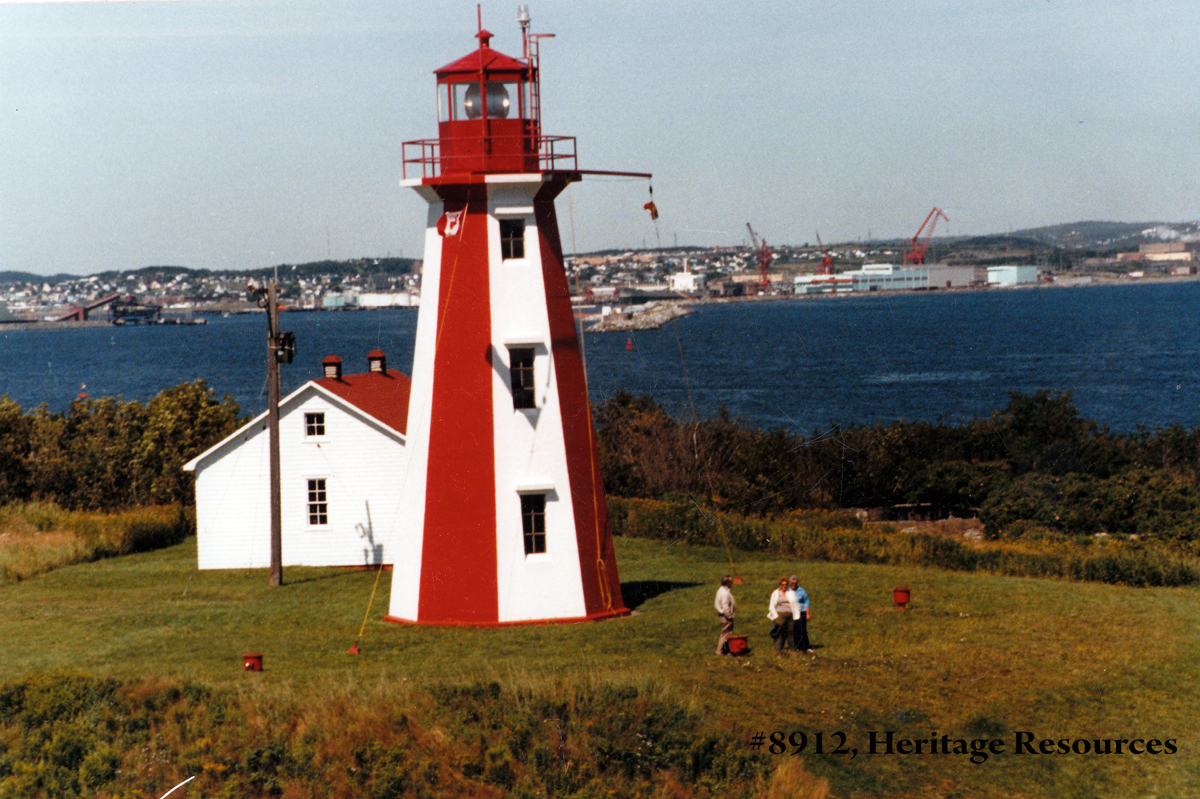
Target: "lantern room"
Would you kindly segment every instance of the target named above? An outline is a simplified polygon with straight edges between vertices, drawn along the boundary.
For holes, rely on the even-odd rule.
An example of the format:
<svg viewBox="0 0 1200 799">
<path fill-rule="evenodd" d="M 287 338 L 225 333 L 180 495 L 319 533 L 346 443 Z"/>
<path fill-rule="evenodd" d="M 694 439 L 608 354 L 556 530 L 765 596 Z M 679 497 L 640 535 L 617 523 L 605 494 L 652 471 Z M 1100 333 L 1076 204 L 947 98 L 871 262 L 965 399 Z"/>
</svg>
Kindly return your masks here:
<svg viewBox="0 0 1200 799">
<path fill-rule="evenodd" d="M 574 137 L 546 137 L 541 134 L 538 41 L 550 34 L 528 34 L 528 10 L 522 5 L 518 19 L 521 24 L 524 56 L 520 60 L 491 49 L 493 34 L 479 26 L 477 48 L 469 54 L 437 70 L 438 138 L 404 143 L 405 179 L 419 166 L 420 179 L 477 173 L 531 173 L 545 168 L 575 170 Z"/>
<path fill-rule="evenodd" d="M 525 172 L 538 170 L 538 131 L 531 98 L 536 80 L 535 67 L 500 53 L 490 48 L 491 33 L 482 29 L 477 35 L 479 46 L 476 51 L 436 71 L 438 87 L 440 168 L 442 173 L 481 172 Z"/>
</svg>

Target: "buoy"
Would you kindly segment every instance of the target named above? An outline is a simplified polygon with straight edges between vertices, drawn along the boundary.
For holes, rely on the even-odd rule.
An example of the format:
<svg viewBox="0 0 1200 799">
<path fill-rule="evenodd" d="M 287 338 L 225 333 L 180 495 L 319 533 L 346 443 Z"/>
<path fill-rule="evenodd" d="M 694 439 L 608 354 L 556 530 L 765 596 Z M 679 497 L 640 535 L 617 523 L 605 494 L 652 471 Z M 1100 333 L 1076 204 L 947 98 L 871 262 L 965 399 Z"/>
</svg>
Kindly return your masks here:
<svg viewBox="0 0 1200 799">
<path fill-rule="evenodd" d="M 625 349 L 628 350 L 632 350 L 634 349 L 632 339 L 628 337 L 627 342 Z"/>
</svg>

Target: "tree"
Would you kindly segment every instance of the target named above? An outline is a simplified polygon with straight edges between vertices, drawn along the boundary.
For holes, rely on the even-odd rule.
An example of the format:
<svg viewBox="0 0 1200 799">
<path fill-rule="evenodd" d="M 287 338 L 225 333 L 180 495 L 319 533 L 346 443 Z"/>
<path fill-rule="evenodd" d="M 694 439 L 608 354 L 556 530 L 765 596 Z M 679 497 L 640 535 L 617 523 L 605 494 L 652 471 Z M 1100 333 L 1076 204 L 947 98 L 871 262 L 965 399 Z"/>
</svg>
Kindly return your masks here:
<svg viewBox="0 0 1200 799">
<path fill-rule="evenodd" d="M 145 501 L 155 504 L 186 503 L 193 501 L 194 477 L 181 469 L 185 463 L 231 433 L 237 427 L 239 407 L 229 394 L 219 401 L 212 390 L 203 379 L 164 390 L 147 404 L 145 427 L 134 457 L 137 480 L 146 490 Z"/>
</svg>

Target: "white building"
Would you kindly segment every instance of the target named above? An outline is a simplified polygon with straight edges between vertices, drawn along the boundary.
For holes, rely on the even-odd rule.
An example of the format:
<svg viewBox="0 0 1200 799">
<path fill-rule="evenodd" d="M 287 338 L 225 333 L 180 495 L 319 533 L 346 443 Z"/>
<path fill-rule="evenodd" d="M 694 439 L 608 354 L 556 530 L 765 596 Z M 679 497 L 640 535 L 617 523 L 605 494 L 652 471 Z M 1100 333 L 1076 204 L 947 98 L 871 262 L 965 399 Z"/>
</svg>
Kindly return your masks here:
<svg viewBox="0 0 1200 799">
<path fill-rule="evenodd" d="M 836 275 L 799 275 L 794 278 L 793 285 L 794 294 L 846 293 L 854 290 L 854 278 L 848 274 Z"/>
<path fill-rule="evenodd" d="M 687 259 L 684 260 L 684 270 L 670 275 L 670 288 L 672 291 L 693 293 L 703 291 L 705 284 L 704 276 L 693 272 L 688 267 Z"/>
<path fill-rule="evenodd" d="M 407 292 L 396 292 L 394 293 L 360 293 L 355 300 L 358 307 L 364 308 L 407 307 L 418 306 L 420 297 Z"/>
<path fill-rule="evenodd" d="M 863 265 L 859 271 L 843 273 L 840 277 L 848 277 L 853 278 L 853 291 L 916 290 L 966 287 L 973 284 L 975 278 L 974 267 L 966 266 L 952 266 L 937 264 L 903 266 L 884 264 Z"/>
<path fill-rule="evenodd" d="M 369 372 L 342 376 L 342 360 L 332 355 L 323 361 L 325 377 L 308 382 L 280 401 L 280 429 L 282 560 L 284 566 L 363 566 L 394 562 L 389 546 L 398 523 L 398 490 L 407 470 L 406 424 L 411 380 L 396 370 L 387 370 L 385 354 L 376 350 L 369 354 Z M 195 473 L 199 569 L 266 568 L 270 565 L 269 437 L 266 411 L 182 467 Z"/>
<path fill-rule="evenodd" d="M 987 268 L 987 280 L 989 285 L 1012 285 L 1037 283 L 1037 267 L 1030 265 L 1001 265 Z"/>
</svg>

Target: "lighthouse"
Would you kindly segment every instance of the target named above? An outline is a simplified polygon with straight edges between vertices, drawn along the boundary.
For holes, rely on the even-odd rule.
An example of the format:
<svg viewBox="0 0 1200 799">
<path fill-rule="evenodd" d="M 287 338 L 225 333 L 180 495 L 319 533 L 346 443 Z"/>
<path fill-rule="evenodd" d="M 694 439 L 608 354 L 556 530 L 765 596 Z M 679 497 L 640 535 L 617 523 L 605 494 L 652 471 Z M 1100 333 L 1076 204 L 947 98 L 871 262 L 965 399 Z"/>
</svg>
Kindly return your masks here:
<svg viewBox="0 0 1200 799">
<path fill-rule="evenodd" d="M 438 138 L 404 143 L 404 186 L 414 188 L 428 204 L 421 300 L 416 336 L 408 426 L 413 460 L 403 479 L 389 621 L 480 626 L 601 619 L 629 614 L 622 599 L 589 408 L 584 365 L 571 304 L 555 210 L 555 197 L 586 173 L 577 167 L 574 138 L 542 135 L 537 36 L 528 33 L 528 12 L 521 6 L 522 59 L 491 49 L 492 34 L 479 26 L 474 50 L 436 71 Z"/>
</svg>

